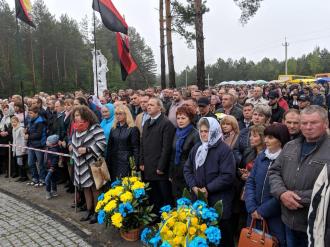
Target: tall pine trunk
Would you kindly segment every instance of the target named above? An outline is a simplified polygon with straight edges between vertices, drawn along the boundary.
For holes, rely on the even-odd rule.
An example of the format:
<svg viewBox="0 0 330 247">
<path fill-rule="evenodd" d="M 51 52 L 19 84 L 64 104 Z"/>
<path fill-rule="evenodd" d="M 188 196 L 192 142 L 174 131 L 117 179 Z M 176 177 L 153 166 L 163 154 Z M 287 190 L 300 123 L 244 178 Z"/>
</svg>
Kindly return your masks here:
<svg viewBox="0 0 330 247">
<path fill-rule="evenodd" d="M 168 64 L 169 76 L 169 87 L 172 88 L 176 88 L 175 75 L 174 62 L 172 44 L 172 24 L 171 5 L 171 0 L 165 0 L 166 12 L 166 29 L 167 49 Z"/>
<path fill-rule="evenodd" d="M 162 89 L 166 88 L 166 70 L 165 53 L 165 49 L 164 30 L 165 32 L 164 23 L 164 4 L 163 0 L 159 0 L 159 14 L 160 32 L 160 46 L 161 64 L 161 87 Z"/>
<path fill-rule="evenodd" d="M 30 45 L 31 61 L 32 76 L 33 90 L 33 94 L 36 94 L 36 78 L 35 71 L 34 58 L 33 47 L 32 40 L 32 36 L 31 31 L 29 31 Z"/>
<path fill-rule="evenodd" d="M 205 88 L 205 70 L 204 49 L 204 44 L 203 25 L 202 4 L 202 0 L 195 0 L 195 10 L 196 16 L 195 20 L 196 38 L 196 43 L 197 63 L 197 85 L 199 89 L 204 90 Z"/>
</svg>

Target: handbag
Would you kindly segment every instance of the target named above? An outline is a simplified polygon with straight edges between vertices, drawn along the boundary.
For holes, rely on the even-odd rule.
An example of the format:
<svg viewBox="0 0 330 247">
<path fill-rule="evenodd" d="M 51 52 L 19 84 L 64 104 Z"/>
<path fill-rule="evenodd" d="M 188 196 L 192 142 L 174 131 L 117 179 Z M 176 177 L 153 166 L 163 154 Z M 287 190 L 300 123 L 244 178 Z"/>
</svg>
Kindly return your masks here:
<svg viewBox="0 0 330 247">
<path fill-rule="evenodd" d="M 256 229 L 256 219 L 252 219 L 252 221 L 250 227 L 243 228 L 240 234 L 239 243 L 238 242 L 238 247 L 278 247 L 279 243 L 277 239 L 269 234 L 268 226 L 265 220 L 263 218 L 262 221 L 262 226 L 263 230 Z"/>
<path fill-rule="evenodd" d="M 105 159 L 102 157 L 98 157 L 98 158 L 95 162 L 90 165 L 90 168 L 95 185 L 97 190 L 98 190 L 104 186 L 110 179 L 110 175 Z"/>
</svg>

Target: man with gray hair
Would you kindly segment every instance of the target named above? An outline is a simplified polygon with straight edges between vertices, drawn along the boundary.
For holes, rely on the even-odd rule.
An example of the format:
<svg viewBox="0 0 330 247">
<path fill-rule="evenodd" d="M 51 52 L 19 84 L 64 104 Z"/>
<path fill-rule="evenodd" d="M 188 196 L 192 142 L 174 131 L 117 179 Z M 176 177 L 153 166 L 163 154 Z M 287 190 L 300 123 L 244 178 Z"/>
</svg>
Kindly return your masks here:
<svg viewBox="0 0 330 247">
<path fill-rule="evenodd" d="M 268 101 L 262 97 L 263 93 L 263 89 L 261 87 L 257 86 L 255 86 L 253 90 L 253 94 L 252 97 L 246 100 L 246 103 L 250 103 L 254 105 L 254 106 L 261 105 L 267 105 L 268 107 Z"/>
<path fill-rule="evenodd" d="M 288 247 L 303 247 L 308 246 L 307 234 L 308 212 L 311 200 L 312 193 L 315 182 L 324 166 L 330 163 L 330 157 L 329 153 L 330 147 L 330 139 L 327 133 L 328 123 L 327 111 L 318 105 L 307 106 L 301 113 L 300 118 L 300 127 L 302 135 L 285 145 L 281 153 L 269 170 L 269 179 L 272 195 L 281 201 L 281 217 L 286 227 L 286 238 Z M 330 216 L 328 213 L 328 223 Z"/>
</svg>

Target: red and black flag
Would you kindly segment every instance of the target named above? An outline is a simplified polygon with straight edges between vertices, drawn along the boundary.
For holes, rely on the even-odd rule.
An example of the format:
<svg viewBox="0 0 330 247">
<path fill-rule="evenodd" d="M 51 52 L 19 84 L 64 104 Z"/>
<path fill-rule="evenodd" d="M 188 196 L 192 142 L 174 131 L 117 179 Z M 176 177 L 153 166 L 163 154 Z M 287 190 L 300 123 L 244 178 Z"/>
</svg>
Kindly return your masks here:
<svg viewBox="0 0 330 247">
<path fill-rule="evenodd" d="M 35 28 L 36 27 L 33 22 L 32 20 L 31 11 L 32 9 L 30 0 L 15 0 L 16 13 L 16 17 L 22 21 Z"/>
<path fill-rule="evenodd" d="M 118 52 L 119 60 L 120 58 L 121 68 L 122 80 L 125 81 L 127 76 L 134 72 L 137 68 L 137 65 L 131 55 L 129 49 L 129 41 L 128 36 L 124 35 L 121 34 L 117 32 L 116 34 L 117 40 Z"/>
<path fill-rule="evenodd" d="M 128 33 L 128 26 L 126 22 L 122 16 L 120 14 L 113 4 L 111 0 L 93 0 L 93 8 L 94 10 L 99 12 L 100 13 L 103 24 L 110 30 L 116 32 L 120 32 L 126 34 Z"/>
</svg>

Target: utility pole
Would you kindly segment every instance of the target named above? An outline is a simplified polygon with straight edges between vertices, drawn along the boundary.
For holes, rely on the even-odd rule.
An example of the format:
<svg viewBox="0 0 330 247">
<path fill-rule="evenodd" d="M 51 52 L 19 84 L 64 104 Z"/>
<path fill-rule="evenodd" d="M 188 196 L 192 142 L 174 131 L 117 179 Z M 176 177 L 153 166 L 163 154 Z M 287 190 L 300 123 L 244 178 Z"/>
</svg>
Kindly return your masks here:
<svg viewBox="0 0 330 247">
<path fill-rule="evenodd" d="M 208 84 L 208 88 L 210 88 L 210 80 L 213 80 L 213 78 L 210 78 L 209 73 L 207 78 Z"/>
<path fill-rule="evenodd" d="M 286 36 L 285 39 L 285 43 L 281 45 L 285 47 L 285 75 L 289 74 L 288 73 L 287 68 L 288 63 L 287 58 L 287 48 L 289 45 L 289 44 L 286 40 Z"/>
<path fill-rule="evenodd" d="M 185 83 L 187 89 L 188 79 L 188 68 L 189 68 L 187 65 L 185 72 Z"/>
</svg>

